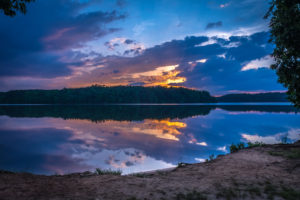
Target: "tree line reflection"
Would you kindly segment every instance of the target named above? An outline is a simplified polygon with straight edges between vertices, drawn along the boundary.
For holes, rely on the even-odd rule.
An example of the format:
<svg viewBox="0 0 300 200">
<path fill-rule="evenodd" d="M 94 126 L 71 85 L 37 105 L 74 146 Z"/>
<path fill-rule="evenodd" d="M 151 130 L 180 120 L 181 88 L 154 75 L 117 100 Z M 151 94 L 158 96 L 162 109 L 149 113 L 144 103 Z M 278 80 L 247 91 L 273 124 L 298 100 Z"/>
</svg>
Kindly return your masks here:
<svg viewBox="0 0 300 200">
<path fill-rule="evenodd" d="M 30 117 L 34 118 L 43 117 L 48 117 L 68 119 L 85 119 L 94 122 L 99 122 L 108 120 L 125 121 L 141 121 L 147 119 L 155 119 L 159 120 L 164 119 L 182 119 L 190 117 L 208 115 L 212 110 L 219 109 L 235 112 L 281 112 L 286 113 L 297 112 L 296 108 L 286 105 L 209 105 L 76 105 L 72 106 L 68 105 L 19 105 L 15 106 L 3 105 L 0 108 L 0 116 L 19 117 Z"/>
</svg>

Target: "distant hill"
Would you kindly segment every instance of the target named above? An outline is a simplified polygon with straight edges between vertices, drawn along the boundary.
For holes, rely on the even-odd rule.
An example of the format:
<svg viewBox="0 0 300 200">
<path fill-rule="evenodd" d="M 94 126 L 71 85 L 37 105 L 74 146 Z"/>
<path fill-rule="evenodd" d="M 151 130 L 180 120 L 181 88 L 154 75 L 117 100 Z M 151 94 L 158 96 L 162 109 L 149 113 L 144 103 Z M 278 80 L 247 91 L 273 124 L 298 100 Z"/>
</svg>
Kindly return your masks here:
<svg viewBox="0 0 300 200">
<path fill-rule="evenodd" d="M 288 102 L 286 94 L 277 92 L 269 93 L 247 94 L 244 93 L 240 94 L 230 94 L 218 97 L 212 97 L 208 91 L 201 91 L 184 88 L 170 87 L 172 88 L 158 87 L 126 86 L 117 86 L 113 87 L 99 86 L 95 86 L 80 88 L 73 88 L 57 90 L 17 90 L 5 92 L 0 92 L 0 104 L 91 104 L 122 103 L 214 103 L 221 102 L 219 103 L 240 102 Z"/>
<path fill-rule="evenodd" d="M 272 93 L 267 93 L 249 94 L 230 94 L 219 97 L 216 97 L 217 101 L 220 102 L 288 102 L 288 101 L 286 93 L 274 92 L 270 92 Z"/>
<path fill-rule="evenodd" d="M 114 87 L 96 86 L 90 86 L 92 87 L 70 89 L 54 90 L 18 90 L 0 93 L 0 103 L 3 104 L 92 104 L 115 103 L 212 103 L 216 102 L 215 96 L 213 97 L 206 91 L 200 91 L 183 88 L 179 88 L 173 87 L 169 88 L 161 87 L 152 87 L 130 86 L 118 86 Z"/>
</svg>

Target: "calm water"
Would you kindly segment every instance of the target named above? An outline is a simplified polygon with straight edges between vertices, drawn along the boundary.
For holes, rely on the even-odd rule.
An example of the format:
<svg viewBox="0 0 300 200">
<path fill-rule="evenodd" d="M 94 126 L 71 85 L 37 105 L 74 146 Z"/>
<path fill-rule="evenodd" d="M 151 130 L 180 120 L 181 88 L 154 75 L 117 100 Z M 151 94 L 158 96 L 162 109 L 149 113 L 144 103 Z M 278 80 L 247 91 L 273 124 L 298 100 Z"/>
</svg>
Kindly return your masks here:
<svg viewBox="0 0 300 200">
<path fill-rule="evenodd" d="M 284 137 L 290 142 L 300 139 L 300 115 L 295 113 L 295 109 L 287 105 L 159 105 L 126 105 L 104 106 L 20 106 L 0 106 L 0 169 L 15 171 L 23 171 L 41 174 L 60 174 L 90 170 L 94 172 L 95 168 L 112 169 L 121 169 L 124 174 L 129 173 L 172 167 L 181 162 L 193 163 L 202 161 L 212 154 L 216 155 L 228 153 L 229 147 L 232 143 L 260 141 L 266 143 L 280 143 Z"/>
</svg>

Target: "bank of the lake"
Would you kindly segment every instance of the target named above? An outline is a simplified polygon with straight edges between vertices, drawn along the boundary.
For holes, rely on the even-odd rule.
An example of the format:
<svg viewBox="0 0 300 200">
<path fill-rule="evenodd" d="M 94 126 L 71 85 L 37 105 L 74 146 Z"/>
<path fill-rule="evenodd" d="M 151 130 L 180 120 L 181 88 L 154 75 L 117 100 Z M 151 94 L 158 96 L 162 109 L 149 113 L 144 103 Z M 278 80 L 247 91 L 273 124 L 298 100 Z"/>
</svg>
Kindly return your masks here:
<svg viewBox="0 0 300 200">
<path fill-rule="evenodd" d="M 266 145 L 239 150 L 238 152 L 220 156 L 214 160 L 202 163 L 187 165 L 183 165 L 171 170 L 122 176 L 116 175 L 97 175 L 94 173 L 78 173 L 66 175 L 54 175 L 50 176 L 27 174 L 29 173 L 15 173 L 3 171 L 0 174 L 0 199 L 96 199 L 122 199 L 126 200 L 131 199 L 176 199 L 300 199 L 300 141 L 293 144 L 286 144 Z"/>
</svg>

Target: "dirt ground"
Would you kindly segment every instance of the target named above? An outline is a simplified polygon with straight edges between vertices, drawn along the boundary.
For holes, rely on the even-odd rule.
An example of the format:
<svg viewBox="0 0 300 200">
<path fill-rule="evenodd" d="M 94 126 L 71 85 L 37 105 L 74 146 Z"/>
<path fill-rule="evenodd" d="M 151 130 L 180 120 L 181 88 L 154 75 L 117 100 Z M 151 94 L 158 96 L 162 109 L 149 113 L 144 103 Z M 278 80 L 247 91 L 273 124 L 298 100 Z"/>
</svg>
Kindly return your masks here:
<svg viewBox="0 0 300 200">
<path fill-rule="evenodd" d="M 238 152 L 219 157 L 209 162 L 181 166 L 171 170 L 165 171 L 159 171 L 148 173 L 122 176 L 114 175 L 98 175 L 91 173 L 80 173 L 65 175 L 57 175 L 49 176 L 35 175 L 24 173 L 14 173 L 3 171 L 0 172 L 0 200 L 13 199 L 36 199 L 40 200 L 49 199 L 57 200 L 64 199 L 80 200 L 84 199 L 103 200 L 101 199 L 114 200 L 145 200 L 143 199 L 153 200 L 174 199 L 178 200 L 191 199 L 189 200 L 203 199 L 300 199 L 300 142 L 292 144 L 269 145 L 243 149 Z"/>
</svg>

